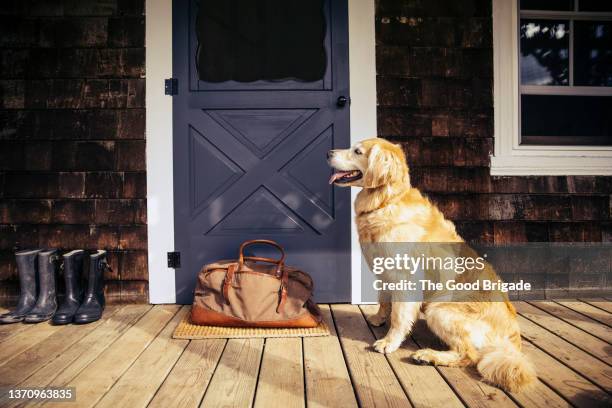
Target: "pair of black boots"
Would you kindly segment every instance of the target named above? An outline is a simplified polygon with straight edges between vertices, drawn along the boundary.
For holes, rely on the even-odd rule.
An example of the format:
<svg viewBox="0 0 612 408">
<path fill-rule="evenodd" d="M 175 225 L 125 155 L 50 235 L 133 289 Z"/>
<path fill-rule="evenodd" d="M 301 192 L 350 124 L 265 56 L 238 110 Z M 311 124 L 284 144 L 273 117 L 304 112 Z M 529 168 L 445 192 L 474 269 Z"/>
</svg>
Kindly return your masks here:
<svg viewBox="0 0 612 408">
<path fill-rule="evenodd" d="M 0 316 L 0 323 L 8 324 L 23 321 L 27 323 L 36 323 L 52 319 L 53 324 L 67 324 L 72 322 L 81 324 L 93 322 L 101 318 L 105 306 L 104 291 L 104 271 L 110 269 L 106 260 L 106 251 L 100 250 L 88 256 L 89 263 L 87 272 L 87 289 L 83 293 L 82 277 L 86 258 L 84 250 L 74 250 L 63 255 L 63 262 L 62 266 L 65 283 L 65 297 L 58 310 L 55 279 L 57 266 L 60 257 L 55 249 L 45 250 L 36 249 L 16 252 L 16 257 L 21 291 L 18 304 L 15 310 Z"/>
</svg>

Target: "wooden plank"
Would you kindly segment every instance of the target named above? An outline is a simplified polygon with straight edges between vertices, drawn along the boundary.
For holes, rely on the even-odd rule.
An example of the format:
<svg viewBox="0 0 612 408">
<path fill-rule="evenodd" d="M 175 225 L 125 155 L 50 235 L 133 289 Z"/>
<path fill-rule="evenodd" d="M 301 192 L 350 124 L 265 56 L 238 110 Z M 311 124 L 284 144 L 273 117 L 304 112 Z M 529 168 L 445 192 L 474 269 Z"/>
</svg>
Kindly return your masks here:
<svg viewBox="0 0 612 408">
<path fill-rule="evenodd" d="M 193 408 L 198 407 L 206 390 L 227 342 L 225 339 L 207 339 L 205 340 L 192 340 L 187 347 L 174 367 L 169 374 L 149 405 L 149 408 L 165 408 L 171 406 L 177 408 Z"/>
<path fill-rule="evenodd" d="M 189 307 L 184 306 L 179 311 L 134 363 L 112 387 L 95 407 L 129 407 L 133 408 L 140 407 L 146 407 L 190 341 L 186 340 L 172 339 L 172 333 L 179 323 L 189 311 Z"/>
<path fill-rule="evenodd" d="M 582 314 L 590 318 L 595 320 L 608 326 L 612 326 L 612 315 L 604 310 L 587 303 L 581 301 L 575 300 L 556 300 L 556 302 L 566 307 Z"/>
<path fill-rule="evenodd" d="M 4 340 L 10 337 L 15 334 L 20 332 L 28 328 L 34 327 L 36 325 L 32 325 L 20 323 L 16 323 L 12 324 L 0 324 L 0 344 Z M 4 307 L 0 307 L 0 314 L 8 313 L 11 309 Z"/>
<path fill-rule="evenodd" d="M 322 337 L 307 337 L 303 339 L 303 345 L 307 407 L 312 408 L 341 407 L 357 407 L 357 400 L 351 382 L 349 374 L 332 318 L 330 307 L 326 305 L 320 305 L 321 312 L 330 330 L 330 336 Z"/>
<path fill-rule="evenodd" d="M 71 408 L 75 406 L 84 407 L 93 407 L 131 365 L 153 340 L 178 310 L 180 306 L 172 305 L 159 305 L 154 307 L 134 325 L 130 328 L 95 360 L 81 371 L 74 379 L 63 385 L 76 388 L 76 400 L 71 402 L 44 404 L 46 406 Z M 53 386 L 59 386 L 54 381 Z"/>
<path fill-rule="evenodd" d="M 612 330 L 607 326 L 603 325 L 592 319 L 582 314 L 551 301 L 530 301 L 529 303 L 585 331 L 586 332 L 607 342 L 612 344 Z"/>
<path fill-rule="evenodd" d="M 104 314 L 103 318 L 91 324 L 85 325 L 67 325 L 34 346 L 20 354 L 4 365 L 0 367 L 0 387 L 6 387 L 13 386 L 18 384 L 29 376 L 34 372 L 42 367 L 56 356 L 61 354 L 71 346 L 110 318 L 119 308 L 112 307 Z"/>
<path fill-rule="evenodd" d="M 264 340 L 260 338 L 253 338 L 249 339 L 229 339 L 216 370 L 210 382 L 200 406 L 201 407 L 246 407 L 251 406 L 255 393 Z"/>
<path fill-rule="evenodd" d="M 516 407 L 517 405 L 501 390 L 483 382 L 477 372 L 473 369 L 467 369 L 463 368 L 438 366 L 436 368 L 466 405 L 470 407 Z M 421 348 L 445 349 L 432 332 L 428 329 L 423 321 L 419 321 L 413 331 L 412 337 L 416 343 Z"/>
<path fill-rule="evenodd" d="M 0 349 L 2 346 L 2 342 L 23 331 L 37 326 L 33 324 L 17 323 L 11 324 L 4 324 L 0 325 Z"/>
<path fill-rule="evenodd" d="M 20 354 L 39 343 L 53 334 L 59 331 L 63 326 L 58 326 L 52 325 L 48 322 L 37 323 L 32 329 L 22 331 L 12 336 L 1 344 L 0 351 L 0 366 L 4 365 Z"/>
<path fill-rule="evenodd" d="M 586 377 L 591 381 L 608 391 L 612 391 L 612 369 L 606 364 L 559 337 L 537 325 L 524 317 L 518 315 L 518 319 L 522 335 L 531 342 L 543 350 L 579 373 Z"/>
<path fill-rule="evenodd" d="M 109 319 L 67 350 L 24 381 L 19 385 L 32 387 L 37 386 L 42 387 L 54 383 L 60 385 L 66 383 L 74 377 L 100 354 L 138 319 L 152 308 L 148 305 L 129 305 L 121 308 Z"/>
<path fill-rule="evenodd" d="M 515 302 L 514 304 L 517 310 L 520 314 L 538 325 L 555 334 L 570 343 L 591 355 L 600 359 L 608 364 L 612 364 L 612 357 L 609 344 L 559 319 L 536 307 L 524 302 Z"/>
<path fill-rule="evenodd" d="M 85 367 L 94 360 L 113 342 L 146 312 L 152 308 L 148 305 L 131 305 L 124 306 L 113 315 L 112 319 L 107 320 L 93 331 L 59 355 L 18 385 L 22 387 L 44 387 L 50 384 L 64 384 L 74 377 Z M 21 406 L 20 402 L 13 400 L 0 399 L 0 406 L 8 408 L 17 406 Z M 32 402 L 26 401 L 28 407 L 43 405 L 41 401 Z"/>
<path fill-rule="evenodd" d="M 585 299 L 581 298 L 579 300 L 612 314 L 612 302 L 607 299 L 601 298 L 589 298 Z"/>
<path fill-rule="evenodd" d="M 407 407 L 411 405 L 392 369 L 384 355 L 373 350 L 370 346 L 375 340 L 359 308 L 354 305 L 341 304 L 332 306 L 332 313 L 337 326 L 343 351 L 360 405 L 366 407 Z"/>
<path fill-rule="evenodd" d="M 410 364 L 409 357 L 413 352 L 419 349 L 415 342 L 409 337 L 397 351 L 391 354 L 387 355 L 387 359 L 394 370 L 404 390 L 415 407 L 463 407 L 464 405 L 437 370 L 433 366 Z M 377 339 L 383 337 L 386 333 L 388 329 L 387 325 L 379 327 L 371 327 Z M 377 312 L 378 306 L 374 305 L 365 305 L 360 307 L 366 315 L 371 315 Z"/>
<path fill-rule="evenodd" d="M 254 406 L 258 408 L 265 408 L 276 405 L 281 400 L 284 408 L 298 408 L 305 407 L 304 380 L 302 346 L 302 338 L 268 338 L 265 342 L 257 386 L 256 396 Z"/>
<path fill-rule="evenodd" d="M 585 407 L 610 406 L 610 398 L 608 394 L 600 388 L 546 353 L 527 341 L 523 341 L 523 351 L 536 367 L 536 370 L 540 379 L 574 405 L 578 407 Z"/>
<path fill-rule="evenodd" d="M 543 382 L 538 380 L 532 388 L 518 393 L 509 393 L 513 400 L 522 407 L 537 408 L 544 407 L 569 408 L 573 406 L 561 397 L 549 386 Z"/>
</svg>

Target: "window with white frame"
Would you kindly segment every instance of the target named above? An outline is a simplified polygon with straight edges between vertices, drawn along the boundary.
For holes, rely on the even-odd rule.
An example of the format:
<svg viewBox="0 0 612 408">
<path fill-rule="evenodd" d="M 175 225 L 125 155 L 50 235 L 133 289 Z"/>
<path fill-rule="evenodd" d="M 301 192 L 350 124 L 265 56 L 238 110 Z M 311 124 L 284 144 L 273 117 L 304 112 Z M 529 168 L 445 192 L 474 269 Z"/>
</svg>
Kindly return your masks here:
<svg viewBox="0 0 612 408">
<path fill-rule="evenodd" d="M 495 153 L 491 160 L 492 175 L 569 174 L 612 174 L 612 0 L 493 0 L 495 124 Z"/>
<path fill-rule="evenodd" d="M 520 144 L 531 145 L 612 145 L 612 0 L 521 0 L 519 30 L 520 96 Z"/>
</svg>

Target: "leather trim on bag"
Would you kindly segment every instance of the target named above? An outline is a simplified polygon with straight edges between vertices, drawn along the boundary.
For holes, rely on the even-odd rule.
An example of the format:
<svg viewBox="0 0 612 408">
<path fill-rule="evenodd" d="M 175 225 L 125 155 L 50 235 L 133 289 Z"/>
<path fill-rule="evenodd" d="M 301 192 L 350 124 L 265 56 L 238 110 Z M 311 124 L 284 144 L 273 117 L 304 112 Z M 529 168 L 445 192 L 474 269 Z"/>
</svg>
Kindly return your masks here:
<svg viewBox="0 0 612 408">
<path fill-rule="evenodd" d="M 205 309 L 199 306 L 193 305 L 191 312 L 191 320 L 192 324 L 219 326 L 236 327 L 251 327 L 274 328 L 308 328 L 317 327 L 321 320 L 319 316 L 314 317 L 311 313 L 306 312 L 292 319 L 281 321 L 246 321 L 238 318 L 225 315 L 215 311 Z"/>
</svg>

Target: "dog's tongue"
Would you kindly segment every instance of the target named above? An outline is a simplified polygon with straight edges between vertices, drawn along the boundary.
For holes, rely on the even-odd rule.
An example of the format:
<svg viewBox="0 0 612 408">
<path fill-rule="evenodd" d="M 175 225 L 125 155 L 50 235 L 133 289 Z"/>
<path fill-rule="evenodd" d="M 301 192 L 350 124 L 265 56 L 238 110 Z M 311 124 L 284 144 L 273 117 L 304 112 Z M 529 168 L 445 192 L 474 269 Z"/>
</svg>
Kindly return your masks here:
<svg viewBox="0 0 612 408">
<path fill-rule="evenodd" d="M 351 171 L 338 171 L 340 172 L 333 173 L 330 178 L 329 180 L 329 184 L 333 184 L 336 180 L 342 178 L 342 177 L 351 173 Z"/>
</svg>

